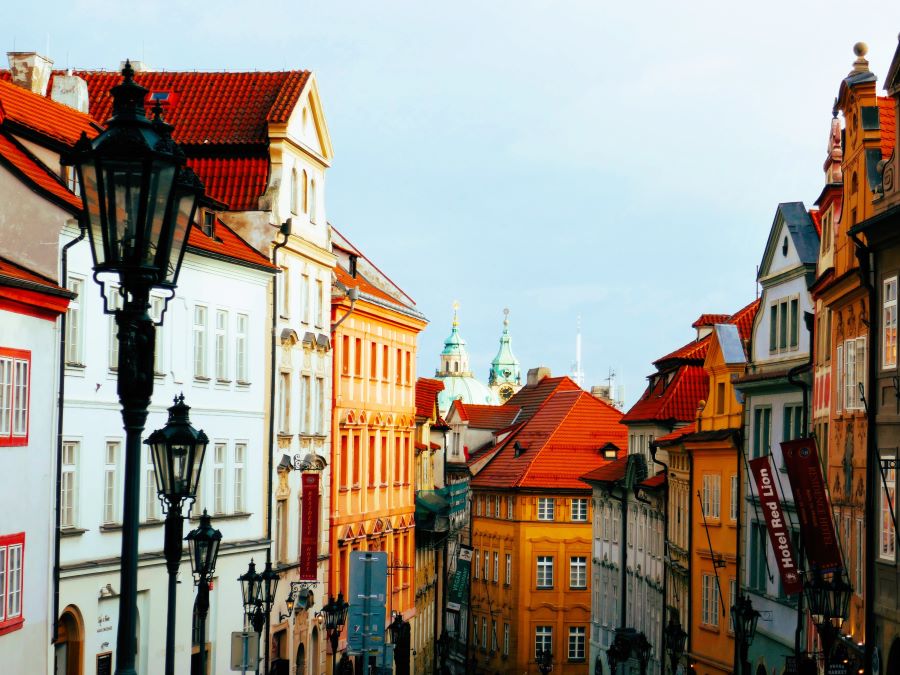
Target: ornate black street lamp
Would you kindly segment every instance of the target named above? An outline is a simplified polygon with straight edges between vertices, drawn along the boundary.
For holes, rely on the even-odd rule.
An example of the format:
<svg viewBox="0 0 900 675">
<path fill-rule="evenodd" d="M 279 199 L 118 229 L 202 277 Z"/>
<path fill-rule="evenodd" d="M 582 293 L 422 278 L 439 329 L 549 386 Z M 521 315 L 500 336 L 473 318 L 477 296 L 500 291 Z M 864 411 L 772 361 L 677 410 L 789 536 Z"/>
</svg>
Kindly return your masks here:
<svg viewBox="0 0 900 675">
<path fill-rule="evenodd" d="M 200 673 L 206 673 L 206 636 L 205 623 L 209 608 L 209 596 L 210 584 L 215 572 L 216 563 L 222 537 L 221 532 L 212 527 L 210 518 L 205 508 L 198 527 L 190 532 L 185 538 L 188 542 L 193 576 L 198 592 L 196 607 L 199 622 L 200 648 Z"/>
<path fill-rule="evenodd" d="M 410 671 L 411 628 L 409 623 L 404 620 L 400 612 L 395 612 L 393 621 L 388 626 L 391 636 L 391 641 L 394 646 L 394 659 L 396 675 L 408 675 Z"/>
<path fill-rule="evenodd" d="M 168 595 L 165 670 L 166 675 L 174 675 L 174 658 L 176 579 L 180 566 L 183 548 L 183 523 L 182 504 L 187 500 L 195 497 L 208 439 L 202 430 L 198 431 L 189 423 L 189 406 L 184 404 L 184 396 L 180 395 L 169 410 L 169 419 L 162 429 L 154 431 L 145 442 L 150 448 L 157 484 L 157 493 L 162 499 L 163 507 L 166 512 L 164 546 L 168 577 Z"/>
<path fill-rule="evenodd" d="M 811 579 L 807 581 L 804 587 L 806 594 L 810 616 L 818 631 L 822 642 L 825 671 L 827 672 L 835 643 L 840 633 L 843 622 L 849 615 L 849 601 L 853 590 L 849 583 L 844 577 L 843 571 L 834 573 L 827 580 L 818 570 L 813 570 Z"/>
<path fill-rule="evenodd" d="M 538 652 L 537 657 L 539 671 L 544 675 L 548 675 L 553 670 L 552 657 L 552 652 L 549 650 L 543 650 L 543 649 Z"/>
<path fill-rule="evenodd" d="M 273 606 L 275 602 L 276 592 L 279 580 L 279 574 L 273 569 L 271 561 L 267 561 L 265 565 L 264 570 L 260 575 L 260 590 L 258 606 L 254 616 L 254 628 L 259 634 L 269 624 L 270 614 Z M 264 672 L 269 673 L 269 658 L 268 637 L 266 639 L 267 645 L 264 655 Z"/>
<path fill-rule="evenodd" d="M 263 576 L 257 572 L 254 561 L 251 557 L 247 572 L 238 577 L 241 586 L 242 598 L 242 603 L 244 611 L 244 624 L 245 630 L 249 623 L 257 634 L 262 626 L 259 610 L 263 591 Z M 256 670 L 258 671 L 258 661 Z"/>
<path fill-rule="evenodd" d="M 665 629 L 666 647 L 669 656 L 671 672 L 674 675 L 677 671 L 677 667 L 685 649 L 687 634 L 683 629 L 674 611 L 672 612 L 669 622 Z"/>
<path fill-rule="evenodd" d="M 339 592 L 336 600 L 333 596 L 329 596 L 329 601 L 323 608 L 321 614 L 323 618 L 327 636 L 329 640 L 332 651 L 332 673 L 336 673 L 336 666 L 337 650 L 339 643 L 339 638 L 341 630 L 346 620 L 349 604 L 343 600 L 343 595 Z"/>
<path fill-rule="evenodd" d="M 148 312 L 151 288 L 164 288 L 173 296 L 184 250 L 202 186 L 193 173 L 185 167 L 185 157 L 171 137 L 171 126 L 162 121 L 158 107 L 153 120 L 147 119 L 143 105 L 148 91 L 133 81 L 134 72 L 127 60 L 122 72 L 123 82 L 112 88 L 112 116 L 105 131 L 92 140 L 83 135 L 65 162 L 76 167 L 84 204 L 82 226 L 87 229 L 93 258 L 95 279 L 103 287 L 104 277 L 117 277 L 123 299 L 122 309 L 104 311 L 115 314 L 118 330 L 118 391 L 126 434 L 120 596 L 116 658 L 116 675 L 136 675 L 137 567 L 141 460 L 141 438 L 153 389 L 153 368 L 155 329 Z"/>
<path fill-rule="evenodd" d="M 646 675 L 647 670 L 652 650 L 652 646 L 647 639 L 644 633 L 632 628 L 616 629 L 616 636 L 607 651 L 607 658 L 611 674 L 615 675 L 618 665 L 623 664 L 634 657 L 639 663 L 641 675 Z"/>
<path fill-rule="evenodd" d="M 753 608 L 751 599 L 746 595 L 740 594 L 731 608 L 731 619 L 735 634 L 736 641 L 740 650 L 739 659 L 740 666 L 739 671 L 740 675 L 748 675 L 750 668 L 748 661 L 749 648 L 753 641 L 760 616 L 759 612 Z"/>
</svg>

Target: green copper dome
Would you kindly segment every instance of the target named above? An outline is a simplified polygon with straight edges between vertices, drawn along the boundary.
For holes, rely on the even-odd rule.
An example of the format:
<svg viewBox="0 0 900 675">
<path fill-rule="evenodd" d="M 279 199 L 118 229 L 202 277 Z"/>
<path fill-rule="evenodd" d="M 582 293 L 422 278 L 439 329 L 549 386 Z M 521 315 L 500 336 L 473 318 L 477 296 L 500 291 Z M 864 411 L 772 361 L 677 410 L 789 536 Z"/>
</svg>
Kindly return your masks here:
<svg viewBox="0 0 900 675">
<path fill-rule="evenodd" d="M 497 405 L 499 402 L 494 392 L 475 378 L 470 368 L 466 342 L 459 333 L 458 303 L 453 303 L 454 313 L 451 332 L 444 343 L 444 348 L 440 355 L 440 367 L 436 372 L 435 377 L 443 382 L 445 389 L 438 394 L 438 403 L 441 414 L 446 414 L 454 400 L 461 399 L 464 403 L 488 405 Z"/>
<path fill-rule="evenodd" d="M 491 363 L 489 375 L 489 385 L 496 385 L 507 383 L 519 385 L 521 381 L 520 363 L 511 350 L 511 337 L 509 331 L 509 309 L 504 309 L 503 331 L 500 338 L 500 346 L 497 354 Z"/>
</svg>

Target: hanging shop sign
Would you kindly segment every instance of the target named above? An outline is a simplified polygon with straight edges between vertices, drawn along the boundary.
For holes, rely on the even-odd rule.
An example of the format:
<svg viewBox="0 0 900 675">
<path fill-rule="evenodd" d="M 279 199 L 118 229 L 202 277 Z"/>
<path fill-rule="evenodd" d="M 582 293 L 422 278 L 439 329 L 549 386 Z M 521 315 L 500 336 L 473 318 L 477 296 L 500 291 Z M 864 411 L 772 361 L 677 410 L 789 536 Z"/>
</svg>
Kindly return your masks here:
<svg viewBox="0 0 900 675">
<path fill-rule="evenodd" d="M 473 552 L 473 548 L 466 545 L 461 545 L 458 553 L 455 573 L 451 581 L 448 594 L 447 609 L 452 611 L 459 612 L 463 603 L 467 603 L 467 595 L 469 587 L 470 569 Z"/>
<path fill-rule="evenodd" d="M 302 514 L 299 575 L 300 580 L 317 580 L 318 543 L 319 539 L 319 513 L 320 509 L 319 484 L 319 474 L 312 472 L 302 474 Z"/>
</svg>

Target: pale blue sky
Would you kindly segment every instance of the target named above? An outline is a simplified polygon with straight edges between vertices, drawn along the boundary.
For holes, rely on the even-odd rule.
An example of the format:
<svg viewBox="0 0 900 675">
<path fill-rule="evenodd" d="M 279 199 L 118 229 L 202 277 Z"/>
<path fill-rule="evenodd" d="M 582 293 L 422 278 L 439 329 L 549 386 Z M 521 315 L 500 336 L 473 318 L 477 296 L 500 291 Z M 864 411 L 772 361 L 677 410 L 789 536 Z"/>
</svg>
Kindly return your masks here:
<svg viewBox="0 0 900 675">
<path fill-rule="evenodd" d="M 471 349 L 473 369 L 483 379 L 497 347 L 503 307 L 510 307 L 514 349 L 524 368 L 545 363 L 557 374 L 568 372 L 573 359 L 576 315 L 582 316 L 587 384 L 600 383 L 610 367 L 617 369 L 629 405 L 642 391 L 653 360 L 692 338 L 691 322 L 702 312 L 732 312 L 753 299 L 755 270 L 778 202 L 800 200 L 810 206 L 823 186 L 822 169 L 833 98 L 853 62 L 852 45 L 860 39 L 869 42 L 871 68 L 882 80 L 898 41 L 900 6 L 896 1 L 862 3 L 847 17 L 848 2 L 565 2 L 561 0 L 502 2 L 253 2 L 177 3 L 70 0 L 25 4 L 5 14 L 0 30 L 3 49 L 47 51 L 58 67 L 115 68 L 124 57 L 141 58 L 159 70 L 255 70 L 308 68 L 316 71 L 336 156 L 326 182 L 328 217 L 416 300 L 432 322 L 420 341 L 419 374 L 432 375 L 440 346 L 449 329 L 452 300 L 461 302 L 461 330 Z"/>
</svg>

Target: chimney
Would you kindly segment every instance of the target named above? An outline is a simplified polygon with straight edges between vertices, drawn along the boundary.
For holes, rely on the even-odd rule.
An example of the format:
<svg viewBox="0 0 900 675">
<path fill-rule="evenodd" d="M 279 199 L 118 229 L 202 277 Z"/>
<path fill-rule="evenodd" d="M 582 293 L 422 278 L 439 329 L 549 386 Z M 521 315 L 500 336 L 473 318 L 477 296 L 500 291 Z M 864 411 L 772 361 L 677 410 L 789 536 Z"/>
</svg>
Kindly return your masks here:
<svg viewBox="0 0 900 675">
<path fill-rule="evenodd" d="M 545 378 L 551 376 L 551 371 L 549 367 L 544 366 L 540 366 L 536 368 L 529 369 L 527 375 L 527 386 L 535 385 Z"/>
<path fill-rule="evenodd" d="M 136 60 L 130 60 L 130 64 L 135 73 L 148 72 L 153 72 L 153 68 L 147 63 L 142 61 Z M 120 72 L 125 66 L 125 60 L 120 63 Z"/>
<path fill-rule="evenodd" d="M 86 81 L 80 77 L 72 74 L 72 70 L 68 70 L 65 75 L 56 75 L 53 80 L 51 91 L 51 98 L 55 101 L 75 109 L 83 113 L 89 113 L 89 100 L 88 87 Z"/>
<path fill-rule="evenodd" d="M 49 82 L 52 72 L 53 61 L 35 52 L 7 52 L 12 83 L 41 96 L 46 96 Z"/>
</svg>

